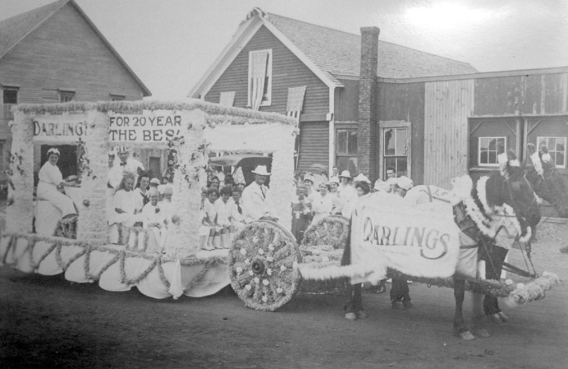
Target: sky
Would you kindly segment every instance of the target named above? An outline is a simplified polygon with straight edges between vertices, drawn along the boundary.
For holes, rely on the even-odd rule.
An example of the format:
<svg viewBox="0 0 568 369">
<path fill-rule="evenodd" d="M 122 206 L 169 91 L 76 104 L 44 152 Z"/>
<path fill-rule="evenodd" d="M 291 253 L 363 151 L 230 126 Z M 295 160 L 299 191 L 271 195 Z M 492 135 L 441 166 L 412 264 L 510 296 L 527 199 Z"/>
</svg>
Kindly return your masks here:
<svg viewBox="0 0 568 369">
<path fill-rule="evenodd" d="M 568 66 L 568 47 L 564 44 L 568 36 L 568 1 L 561 0 L 315 0 L 75 0 L 149 89 L 155 99 L 180 99 L 185 97 L 229 42 L 248 12 L 256 6 L 268 12 L 360 35 L 360 27 L 375 26 L 381 28 L 380 39 L 434 54 L 469 63 L 480 71 L 514 70 Z M 0 0 L 0 20 L 52 2 L 52 0 Z"/>
</svg>

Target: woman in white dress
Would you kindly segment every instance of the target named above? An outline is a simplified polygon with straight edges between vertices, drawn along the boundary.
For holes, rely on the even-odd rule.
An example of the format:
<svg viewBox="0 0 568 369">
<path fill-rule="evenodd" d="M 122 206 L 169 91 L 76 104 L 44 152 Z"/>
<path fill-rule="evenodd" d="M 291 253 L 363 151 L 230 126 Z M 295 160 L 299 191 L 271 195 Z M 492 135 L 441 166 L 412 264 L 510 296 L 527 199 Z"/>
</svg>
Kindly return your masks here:
<svg viewBox="0 0 568 369">
<path fill-rule="evenodd" d="M 52 148 L 47 151 L 48 160 L 42 167 L 39 172 L 39 183 L 37 189 L 37 195 L 38 199 L 42 199 L 48 201 L 61 211 L 62 218 L 70 217 L 77 214 L 74 204 L 72 199 L 58 191 L 58 188 L 62 188 L 66 186 L 73 186 L 73 183 L 67 182 L 63 180 L 61 171 L 59 169 L 56 165 L 60 156 L 59 150 L 55 148 Z"/>
<path fill-rule="evenodd" d="M 118 190 L 115 194 L 113 202 L 114 202 L 114 211 L 112 215 L 110 224 L 121 224 L 128 227 L 132 227 L 136 222 L 141 220 L 139 214 L 142 208 L 142 200 L 140 194 L 134 191 L 133 192 L 133 187 L 135 179 L 135 175 L 132 173 L 125 173 Z"/>
<path fill-rule="evenodd" d="M 320 188 L 319 194 L 315 195 L 312 204 L 312 209 L 314 213 L 314 216 L 311 224 L 313 225 L 318 223 L 321 220 L 330 215 L 333 207 L 333 197 L 329 195 L 329 191 L 330 185 L 325 183 L 321 183 L 319 188 Z"/>
</svg>

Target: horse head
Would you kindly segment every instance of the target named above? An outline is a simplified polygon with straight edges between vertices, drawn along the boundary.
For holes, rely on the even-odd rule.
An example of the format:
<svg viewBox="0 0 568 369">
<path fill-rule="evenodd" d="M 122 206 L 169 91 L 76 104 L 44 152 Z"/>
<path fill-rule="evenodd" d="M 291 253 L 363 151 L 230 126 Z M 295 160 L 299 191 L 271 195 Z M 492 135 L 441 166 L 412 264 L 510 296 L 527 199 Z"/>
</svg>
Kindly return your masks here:
<svg viewBox="0 0 568 369">
<path fill-rule="evenodd" d="M 541 217 L 539 206 L 534 191 L 526 177 L 523 169 L 513 152 L 510 151 L 506 154 L 500 154 L 500 174 L 494 174 L 487 180 L 486 187 L 486 194 L 487 202 L 490 207 L 508 205 L 513 209 L 522 229 L 522 234 L 525 235 L 527 227 L 535 228 L 540 221 Z"/>
<path fill-rule="evenodd" d="M 537 152 L 534 144 L 527 144 L 527 151 L 526 176 L 536 194 L 540 197 L 548 202 L 553 206 L 560 216 L 564 217 L 568 216 L 568 196 L 566 186 L 562 177 L 556 168 L 550 157 L 545 147 L 543 147 Z"/>
</svg>

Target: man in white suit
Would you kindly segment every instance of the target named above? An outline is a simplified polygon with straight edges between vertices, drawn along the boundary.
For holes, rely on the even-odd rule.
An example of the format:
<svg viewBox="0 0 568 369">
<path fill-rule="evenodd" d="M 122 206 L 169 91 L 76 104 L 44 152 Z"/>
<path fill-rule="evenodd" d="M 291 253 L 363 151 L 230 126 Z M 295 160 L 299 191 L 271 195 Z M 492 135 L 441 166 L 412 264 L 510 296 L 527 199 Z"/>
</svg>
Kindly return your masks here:
<svg viewBox="0 0 568 369">
<path fill-rule="evenodd" d="M 270 174 L 267 170 L 266 166 L 260 165 L 255 168 L 252 172 L 254 175 L 254 182 L 253 182 L 245 188 L 242 194 L 242 207 L 244 219 L 247 224 L 262 218 L 275 221 L 277 220 L 274 211 L 274 206 L 271 200 L 268 187 L 264 184 Z"/>
</svg>

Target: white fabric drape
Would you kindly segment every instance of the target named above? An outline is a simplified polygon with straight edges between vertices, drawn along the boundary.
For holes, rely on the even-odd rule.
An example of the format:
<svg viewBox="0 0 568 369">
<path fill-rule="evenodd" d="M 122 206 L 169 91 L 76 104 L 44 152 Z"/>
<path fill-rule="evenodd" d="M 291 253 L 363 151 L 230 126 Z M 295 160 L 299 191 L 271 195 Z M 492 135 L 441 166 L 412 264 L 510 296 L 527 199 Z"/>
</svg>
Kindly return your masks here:
<svg viewBox="0 0 568 369">
<path fill-rule="evenodd" d="M 230 92 L 222 92 L 220 93 L 220 97 L 219 104 L 223 106 L 232 107 L 233 107 L 234 103 L 235 95 L 236 91 L 232 91 Z"/>
<path fill-rule="evenodd" d="M 260 105 L 262 101 L 263 96 L 266 77 L 268 56 L 270 54 L 267 52 L 256 52 L 251 55 L 252 59 L 251 78 L 250 82 L 251 84 L 251 106 L 252 110 L 259 110 Z"/>
</svg>

